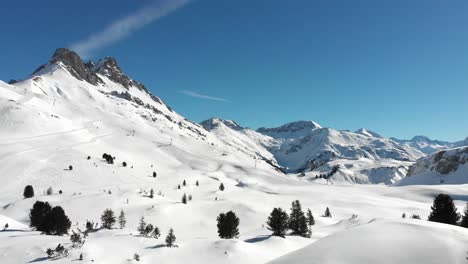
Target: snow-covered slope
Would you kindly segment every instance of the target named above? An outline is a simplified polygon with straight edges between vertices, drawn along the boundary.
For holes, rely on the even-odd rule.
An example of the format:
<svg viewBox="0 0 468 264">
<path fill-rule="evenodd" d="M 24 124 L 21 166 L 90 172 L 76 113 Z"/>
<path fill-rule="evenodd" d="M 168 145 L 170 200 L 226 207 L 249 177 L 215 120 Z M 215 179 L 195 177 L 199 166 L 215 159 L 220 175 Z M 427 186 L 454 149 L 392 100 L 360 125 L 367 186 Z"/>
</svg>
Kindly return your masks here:
<svg viewBox="0 0 468 264">
<path fill-rule="evenodd" d="M 221 141 L 226 145 L 231 147 L 235 150 L 243 152 L 251 156 L 255 159 L 254 163 L 259 162 L 266 162 L 277 169 L 278 171 L 285 172 L 285 169 L 278 165 L 275 158 L 272 153 L 267 150 L 266 147 L 276 144 L 275 140 L 268 136 L 259 133 L 251 129 L 242 127 L 232 120 L 225 120 L 218 118 L 211 118 L 200 123 L 205 129 L 213 133 Z"/>
<path fill-rule="evenodd" d="M 271 262 L 271 264 L 336 264 L 340 263 L 353 264 L 369 263 L 390 264 L 397 263 L 404 264 L 425 263 L 429 264 L 450 263 L 465 263 L 466 249 L 468 245 L 468 230 L 443 224 L 426 222 L 419 220 L 409 220 L 392 221 L 377 219 L 337 233 L 324 238 L 304 248 L 289 254 Z"/>
<path fill-rule="evenodd" d="M 406 178 L 396 184 L 398 185 L 421 184 L 464 184 L 468 183 L 468 146 L 466 147 L 462 147 L 440 151 L 430 155 L 417 161 L 409 170 Z"/>
</svg>

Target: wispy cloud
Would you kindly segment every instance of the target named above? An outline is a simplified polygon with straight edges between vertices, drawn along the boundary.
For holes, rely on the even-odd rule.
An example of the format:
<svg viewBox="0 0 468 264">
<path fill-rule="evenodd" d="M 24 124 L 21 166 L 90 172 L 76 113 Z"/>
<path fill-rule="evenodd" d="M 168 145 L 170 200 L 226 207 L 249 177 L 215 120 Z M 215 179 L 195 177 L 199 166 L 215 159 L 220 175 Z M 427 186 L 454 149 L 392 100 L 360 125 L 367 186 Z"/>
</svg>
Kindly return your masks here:
<svg viewBox="0 0 468 264">
<path fill-rule="evenodd" d="M 77 52 L 82 56 L 87 57 L 94 51 L 105 46 L 107 46 L 125 38 L 135 31 L 151 23 L 168 15 L 172 12 L 182 7 L 192 0 L 157 0 L 150 5 L 146 6 L 127 16 L 113 22 L 100 31 L 92 34 L 87 38 L 76 43 L 71 46 L 71 49 Z"/>
<path fill-rule="evenodd" d="M 187 90 L 182 90 L 178 92 L 188 96 L 201 99 L 209 100 L 223 102 L 230 102 L 226 99 L 222 98 L 208 95 L 204 94 L 201 94 L 193 91 Z"/>
</svg>

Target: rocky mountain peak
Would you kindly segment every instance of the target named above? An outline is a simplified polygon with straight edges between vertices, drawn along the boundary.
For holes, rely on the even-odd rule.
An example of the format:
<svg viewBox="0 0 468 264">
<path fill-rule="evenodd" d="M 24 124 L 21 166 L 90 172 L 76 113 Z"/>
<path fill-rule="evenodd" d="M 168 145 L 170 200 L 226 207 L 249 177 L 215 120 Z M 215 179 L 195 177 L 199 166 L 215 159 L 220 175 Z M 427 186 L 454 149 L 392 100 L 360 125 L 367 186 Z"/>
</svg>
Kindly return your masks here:
<svg viewBox="0 0 468 264">
<path fill-rule="evenodd" d="M 232 120 L 226 120 L 219 118 L 212 117 L 212 118 L 206 120 L 201 122 L 200 125 L 202 125 L 206 130 L 210 131 L 216 128 L 221 124 L 223 124 L 228 127 L 235 130 L 242 130 L 243 128 L 234 121 Z"/>
</svg>

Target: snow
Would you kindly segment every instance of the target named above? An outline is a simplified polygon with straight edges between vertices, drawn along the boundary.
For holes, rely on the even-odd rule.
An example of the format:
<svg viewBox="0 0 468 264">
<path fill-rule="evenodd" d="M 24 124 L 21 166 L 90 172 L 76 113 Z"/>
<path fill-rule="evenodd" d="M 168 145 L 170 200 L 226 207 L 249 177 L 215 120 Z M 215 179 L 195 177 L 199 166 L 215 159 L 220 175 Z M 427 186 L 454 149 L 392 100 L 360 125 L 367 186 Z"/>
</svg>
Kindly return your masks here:
<svg viewBox="0 0 468 264">
<path fill-rule="evenodd" d="M 312 259 L 330 263 L 364 263 L 359 257 L 365 255 L 367 260 L 390 261 L 391 253 L 403 252 L 409 262 L 419 259 L 436 261 L 435 251 L 453 263 L 465 261 L 466 231 L 461 228 L 400 218 L 402 213 L 417 214 L 426 220 L 434 196 L 442 191 L 453 196 L 460 212 L 465 205 L 468 185 L 422 185 L 400 186 L 372 185 L 344 185 L 352 180 L 365 181 L 367 176 L 360 172 L 377 167 L 374 178 L 382 177 L 378 168 L 402 165 L 394 159 L 359 158 L 333 161 L 331 165 L 343 164 L 335 184 L 325 181 L 311 181 L 314 172 L 307 172 L 306 177 L 281 173 L 259 157 L 275 159 L 266 146 L 274 146 L 276 139 L 245 128 L 232 129 L 235 123 L 222 123 L 210 132 L 189 121 L 136 87 L 126 89 L 103 76 L 104 84 L 96 86 L 77 80 L 58 64 L 12 86 L 0 82 L 0 228 L 8 222 L 9 228 L 0 232 L 0 263 L 5 264 L 47 262 L 45 250 L 61 244 L 70 247 L 69 236 L 49 236 L 30 229 L 28 215 L 35 201 L 47 201 L 53 206 L 61 205 L 72 222 L 72 230 L 83 229 L 87 219 L 97 222 L 105 208 L 111 208 L 117 214 L 124 209 L 128 223 L 124 229 L 100 230 L 90 234 L 82 248 L 71 249 L 68 257 L 53 261 L 58 264 L 74 262 L 82 252 L 85 263 L 136 263 L 131 260 L 135 252 L 141 256 L 141 263 L 263 263 L 294 258 L 297 251 L 302 256 L 313 253 Z M 264 224 L 274 206 L 289 210 L 292 200 L 300 200 L 304 208 L 311 208 L 316 220 L 311 239 L 289 236 L 285 238 L 271 237 Z M 232 210 L 240 217 L 240 237 L 232 240 L 218 239 L 216 228 L 217 214 Z M 311 133 L 322 133 L 338 145 L 352 145 L 349 140 L 368 142 L 369 136 L 318 128 Z M 140 216 L 161 229 L 162 236 L 158 239 L 140 237 L 136 232 Z M 174 228 L 178 247 L 169 249 L 162 245 L 169 228 Z M 25 185 L 33 185 L 35 192 L 34 198 L 23 199 L 22 195 Z M 117 158 L 112 166 L 100 158 L 104 152 L 111 154 Z M 130 100 L 111 95 L 112 91 L 130 93 Z M 194 196 L 185 206 L 180 201 L 183 193 Z M 333 218 L 320 217 L 326 207 L 330 208 Z M 336 252 L 347 253 L 352 262 L 340 257 Z M 152 199 L 146 196 L 151 187 L 157 195 Z M 43 194 L 48 187 L 53 187 L 54 195 Z M 375 141 L 392 145 L 388 138 Z M 402 234 L 403 242 L 397 239 L 393 234 Z M 177 189 L 184 179 L 188 185 Z M 384 253 L 383 242 L 390 241 Z M 219 191 L 220 182 L 224 184 L 225 190 Z M 373 241 L 379 250 L 372 250 Z M 157 178 L 152 177 L 153 170 L 157 172 Z M 429 246 L 430 252 L 421 250 Z M 366 241 L 354 242 L 361 238 Z M 125 160 L 127 167 L 121 165 Z"/>
<path fill-rule="evenodd" d="M 319 263 L 323 264 L 330 263 L 390 263 L 412 264 L 417 263 L 466 263 L 466 249 L 468 245 L 468 230 L 447 225 L 417 220 L 389 220 L 375 219 L 356 227 L 345 230 L 329 236 L 318 241 L 309 246 L 282 257 L 269 263 L 275 264 L 288 263 Z"/>
</svg>

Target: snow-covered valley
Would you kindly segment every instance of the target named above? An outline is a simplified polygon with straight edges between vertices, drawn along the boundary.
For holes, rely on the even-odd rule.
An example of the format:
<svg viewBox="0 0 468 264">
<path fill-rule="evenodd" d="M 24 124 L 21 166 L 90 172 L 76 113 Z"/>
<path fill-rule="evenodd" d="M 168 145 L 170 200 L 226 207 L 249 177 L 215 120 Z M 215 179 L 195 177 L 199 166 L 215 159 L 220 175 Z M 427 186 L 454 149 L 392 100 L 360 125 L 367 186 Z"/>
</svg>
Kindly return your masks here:
<svg viewBox="0 0 468 264">
<path fill-rule="evenodd" d="M 0 83 L 0 227 L 8 225 L 0 234 L 0 263 L 48 263 L 46 248 L 54 248 L 60 243 L 70 249 L 68 256 L 55 259 L 52 263 L 75 263 L 82 253 L 82 263 L 311 263 L 465 263 L 468 246 L 468 229 L 460 227 L 426 221 L 434 198 L 439 193 L 450 194 L 460 213 L 466 204 L 468 188 L 466 149 L 459 143 L 460 148 L 426 157 L 426 153 L 408 143 L 386 138 L 365 129 L 353 132 L 324 128 L 313 122 L 295 122 L 280 128 L 252 130 L 240 126 L 232 121 L 213 119 L 197 124 L 176 113 L 159 98 L 150 94 L 145 86 L 125 76 L 113 58 L 107 58 L 94 64 L 84 63 L 70 50 L 58 50 L 50 61 L 28 78 L 12 84 Z M 47 201 L 54 206 L 61 205 L 72 222 L 71 230 L 85 230 L 86 221 L 100 222 L 101 213 L 108 208 L 118 214 L 122 209 L 128 222 L 125 228 L 101 229 L 90 233 L 82 247 L 71 248 L 70 236 L 45 235 L 29 227 L 29 212 L 36 201 Z M 280 207 L 289 212 L 293 200 L 300 200 L 304 210 L 310 208 L 316 220 L 310 239 L 298 236 L 274 237 L 265 225 L 273 207 Z M 240 237 L 233 239 L 219 239 L 215 220 L 219 214 L 232 210 L 240 219 Z M 159 239 L 140 236 L 137 230 L 141 216 L 162 231 Z M 457 163 L 456 170 L 447 171 L 448 180 L 441 183 L 441 174 L 432 170 L 440 161 Z M 177 247 L 165 247 L 164 238 L 170 228 L 174 229 Z M 28 184 L 34 187 L 35 197 L 23 199 L 23 190 Z M 103 158 L 103 152 L 115 157 L 114 164 L 108 164 Z M 333 217 L 320 217 L 328 206 Z M 192 198 L 185 204 L 180 201 L 184 194 Z M 419 215 L 422 220 L 410 219 L 410 215 Z M 141 257 L 139 262 L 134 259 L 135 253 Z M 432 164 L 436 155 L 438 163 Z M 46 193 L 51 186 L 52 194 Z"/>
</svg>

